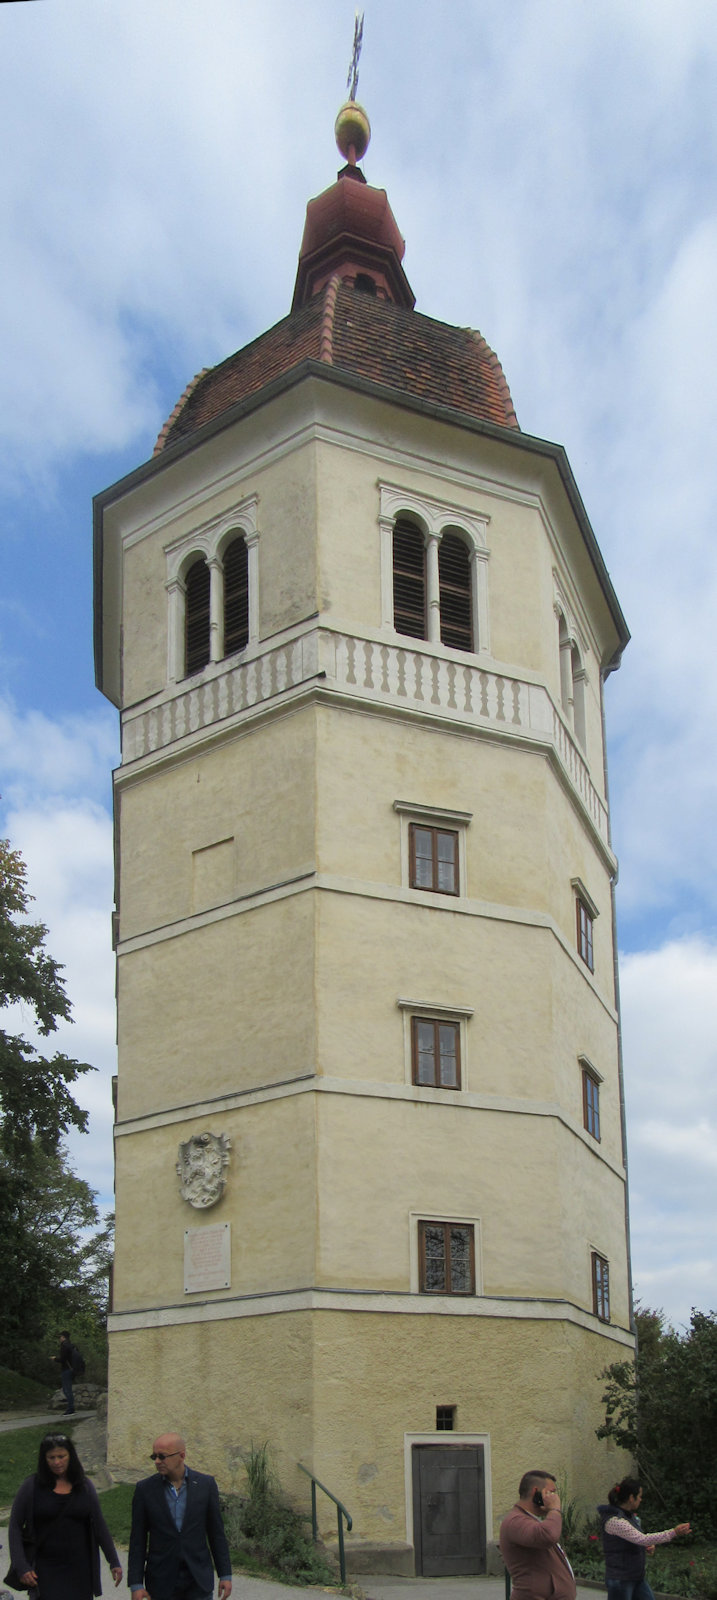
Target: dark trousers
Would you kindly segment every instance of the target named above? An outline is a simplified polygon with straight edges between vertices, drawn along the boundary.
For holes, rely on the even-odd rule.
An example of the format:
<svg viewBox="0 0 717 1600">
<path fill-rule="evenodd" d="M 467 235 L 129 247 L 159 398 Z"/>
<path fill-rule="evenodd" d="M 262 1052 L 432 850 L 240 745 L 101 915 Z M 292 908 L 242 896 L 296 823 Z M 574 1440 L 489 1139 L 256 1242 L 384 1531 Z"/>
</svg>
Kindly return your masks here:
<svg viewBox="0 0 717 1600">
<path fill-rule="evenodd" d="M 607 1589 L 608 1600 L 654 1600 L 653 1592 L 646 1578 L 633 1581 L 620 1581 L 608 1580 L 606 1585 Z"/>
<path fill-rule="evenodd" d="M 75 1411 L 73 1388 L 73 1374 L 71 1368 L 63 1368 L 61 1371 L 61 1384 L 66 1402 L 66 1414 L 71 1414 Z"/>
</svg>

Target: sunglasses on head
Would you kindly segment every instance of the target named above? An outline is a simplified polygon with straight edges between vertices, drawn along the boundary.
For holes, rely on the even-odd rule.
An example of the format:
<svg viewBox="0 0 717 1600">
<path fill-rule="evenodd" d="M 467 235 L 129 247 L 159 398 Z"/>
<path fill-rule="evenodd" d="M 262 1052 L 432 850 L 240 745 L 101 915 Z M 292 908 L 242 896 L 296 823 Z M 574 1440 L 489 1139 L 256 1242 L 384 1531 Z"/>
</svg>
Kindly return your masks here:
<svg viewBox="0 0 717 1600">
<path fill-rule="evenodd" d="M 61 1434 L 49 1434 L 44 1437 L 42 1443 L 43 1447 L 47 1446 L 62 1445 L 68 1445 L 70 1441 L 67 1435 Z"/>
<path fill-rule="evenodd" d="M 168 1458 L 173 1456 L 180 1455 L 182 1451 L 175 1451 L 173 1452 L 152 1452 L 149 1458 L 150 1460 L 163 1462 Z"/>
</svg>

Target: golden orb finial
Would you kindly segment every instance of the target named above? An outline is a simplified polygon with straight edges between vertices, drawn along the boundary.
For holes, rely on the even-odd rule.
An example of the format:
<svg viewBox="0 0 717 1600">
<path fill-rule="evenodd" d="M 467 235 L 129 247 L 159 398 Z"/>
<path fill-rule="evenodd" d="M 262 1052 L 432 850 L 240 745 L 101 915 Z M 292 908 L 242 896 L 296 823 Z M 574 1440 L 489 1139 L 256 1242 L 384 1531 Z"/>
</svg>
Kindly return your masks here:
<svg viewBox="0 0 717 1600">
<path fill-rule="evenodd" d="M 371 130 L 368 115 L 362 106 L 354 100 L 350 100 L 341 107 L 335 122 L 335 134 L 337 146 L 340 152 L 351 165 L 355 165 L 363 157 L 370 142 Z"/>
</svg>

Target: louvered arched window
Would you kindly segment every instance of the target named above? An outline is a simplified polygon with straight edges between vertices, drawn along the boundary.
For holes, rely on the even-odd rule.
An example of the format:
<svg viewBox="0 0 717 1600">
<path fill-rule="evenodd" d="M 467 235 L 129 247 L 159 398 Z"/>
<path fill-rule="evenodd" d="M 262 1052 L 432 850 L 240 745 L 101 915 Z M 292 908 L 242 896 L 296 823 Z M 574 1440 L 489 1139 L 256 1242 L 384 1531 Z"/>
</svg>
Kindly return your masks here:
<svg viewBox="0 0 717 1600">
<path fill-rule="evenodd" d="M 189 676 L 203 669 L 210 660 L 210 572 L 206 560 L 198 559 L 188 570 L 185 581 L 185 673 Z"/>
<path fill-rule="evenodd" d="M 441 642 L 449 647 L 471 652 L 473 648 L 473 635 L 471 601 L 471 577 L 469 552 L 465 543 L 458 535 L 446 531 L 442 536 L 438 550 L 440 612 Z"/>
<path fill-rule="evenodd" d="M 426 576 L 425 549 L 423 537 L 418 527 L 400 516 L 393 526 L 393 604 L 394 626 L 399 633 L 422 639 L 426 639 Z"/>
<path fill-rule="evenodd" d="M 231 655 L 246 648 L 249 637 L 249 595 L 248 550 L 244 537 L 237 537 L 226 548 L 223 561 L 224 579 L 224 655 Z"/>
</svg>

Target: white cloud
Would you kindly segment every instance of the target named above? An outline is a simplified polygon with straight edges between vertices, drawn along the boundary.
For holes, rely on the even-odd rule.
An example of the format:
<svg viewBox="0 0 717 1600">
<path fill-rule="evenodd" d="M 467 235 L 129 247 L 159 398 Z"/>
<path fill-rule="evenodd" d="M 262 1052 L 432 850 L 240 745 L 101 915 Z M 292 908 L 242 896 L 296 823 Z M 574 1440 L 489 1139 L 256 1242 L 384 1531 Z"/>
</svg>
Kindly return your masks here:
<svg viewBox="0 0 717 1600">
<path fill-rule="evenodd" d="M 109 1202 L 112 1194 L 112 1116 L 110 1079 L 116 1068 L 114 995 L 114 958 L 111 946 L 111 909 L 113 901 L 112 816 L 93 796 L 105 791 L 114 748 L 111 720 L 103 715 L 55 720 L 30 710 L 23 717 L 5 703 L 0 709 L 0 763 L 5 774 L 2 831 L 21 852 L 27 868 L 27 886 L 34 899 L 29 913 L 48 927 L 46 949 L 64 968 L 62 975 L 73 1012 L 72 1024 L 63 1023 L 45 1040 L 36 1035 L 32 1014 L 23 1006 L 10 1007 L 3 1022 L 37 1044 L 42 1053 L 63 1052 L 98 1069 L 79 1080 L 73 1091 L 79 1104 L 90 1112 L 89 1136 L 72 1135 L 68 1142 L 75 1168 Z"/>
<path fill-rule="evenodd" d="M 118 758 L 116 713 L 100 705 L 94 714 L 52 718 L 34 709 L 20 710 L 9 700 L 0 697 L 0 770 L 2 774 L 2 797 L 6 806 L 18 806 L 29 796 L 35 802 L 41 795 L 46 806 L 58 796 L 76 795 L 81 797 L 108 795 L 110 770 Z"/>
<path fill-rule="evenodd" d="M 717 1306 L 717 1247 L 714 1223 L 717 1203 L 717 944 L 695 937 L 670 943 L 657 950 L 622 957 L 621 978 L 635 1290 L 643 1303 L 662 1307 L 675 1324 L 686 1324 L 693 1303 L 705 1310 Z"/>
</svg>

